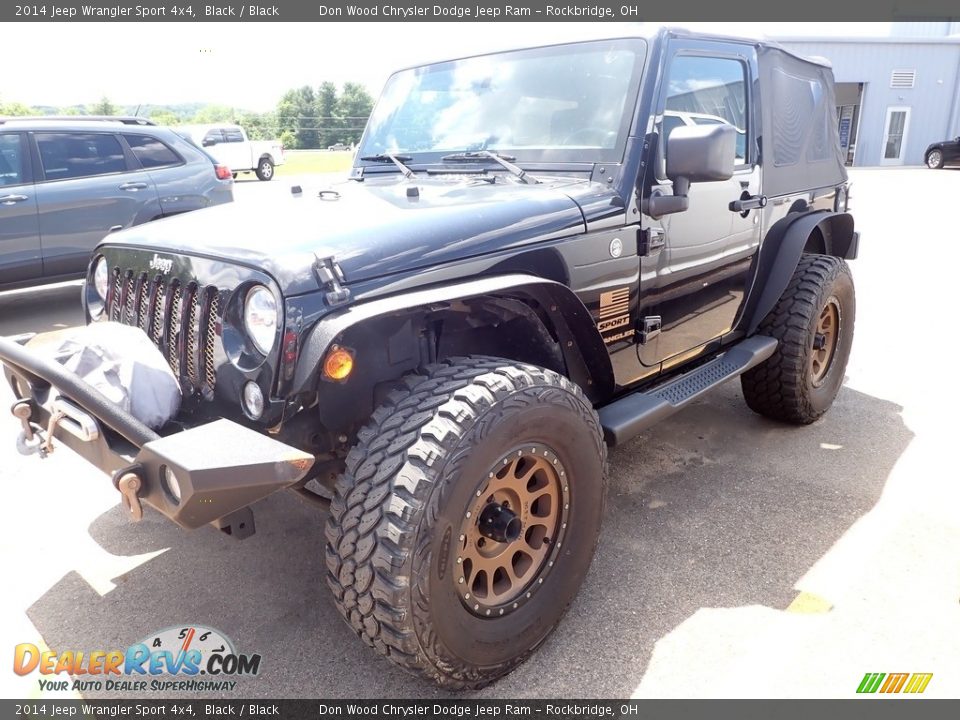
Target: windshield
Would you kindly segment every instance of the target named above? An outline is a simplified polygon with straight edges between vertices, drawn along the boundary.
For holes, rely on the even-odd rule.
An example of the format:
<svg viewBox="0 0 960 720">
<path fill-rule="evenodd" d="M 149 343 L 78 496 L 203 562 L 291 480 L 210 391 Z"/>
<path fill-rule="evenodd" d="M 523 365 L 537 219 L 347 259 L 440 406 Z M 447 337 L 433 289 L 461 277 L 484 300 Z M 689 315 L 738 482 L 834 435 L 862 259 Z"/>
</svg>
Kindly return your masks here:
<svg viewBox="0 0 960 720">
<path fill-rule="evenodd" d="M 476 57 L 402 71 L 390 78 L 370 119 L 358 156 L 388 153 L 413 156 L 413 163 L 437 161 L 442 154 L 490 149 L 516 157 L 517 161 L 578 162 L 608 162 L 621 159 L 646 47 L 641 39 L 580 43 Z"/>
</svg>

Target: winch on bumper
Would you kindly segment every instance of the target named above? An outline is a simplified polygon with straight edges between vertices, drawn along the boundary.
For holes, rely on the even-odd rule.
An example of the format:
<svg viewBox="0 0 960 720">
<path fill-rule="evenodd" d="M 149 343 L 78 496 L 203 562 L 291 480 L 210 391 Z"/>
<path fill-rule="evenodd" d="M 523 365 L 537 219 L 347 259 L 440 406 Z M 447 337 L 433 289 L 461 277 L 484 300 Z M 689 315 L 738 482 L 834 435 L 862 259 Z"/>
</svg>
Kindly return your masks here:
<svg viewBox="0 0 960 720">
<path fill-rule="evenodd" d="M 211 523 L 239 539 L 255 532 L 250 504 L 280 489 L 291 486 L 303 478 L 314 463 L 313 456 L 224 418 L 165 436 L 156 433 L 58 363 L 23 346 L 30 336 L 0 339 L 0 363 L 17 399 L 11 409 L 22 425 L 17 447 L 22 452 L 45 456 L 55 445 L 62 443 L 111 476 L 133 520 L 142 516 L 142 503 L 146 503 L 184 528 L 193 529 Z"/>
</svg>

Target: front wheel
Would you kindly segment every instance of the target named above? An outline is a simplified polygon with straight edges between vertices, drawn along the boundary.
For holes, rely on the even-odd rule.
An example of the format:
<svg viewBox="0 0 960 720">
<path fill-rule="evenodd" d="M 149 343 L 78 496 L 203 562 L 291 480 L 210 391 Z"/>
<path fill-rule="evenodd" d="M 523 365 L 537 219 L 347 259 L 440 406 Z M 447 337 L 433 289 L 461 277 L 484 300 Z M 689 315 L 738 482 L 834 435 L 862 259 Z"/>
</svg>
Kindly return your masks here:
<svg viewBox="0 0 960 720">
<path fill-rule="evenodd" d="M 943 152 L 937 149 L 934 149 L 929 152 L 925 158 L 926 164 L 930 169 L 939 169 L 943 167 L 944 163 Z"/>
<path fill-rule="evenodd" d="M 798 424 L 809 424 L 823 415 L 832 404 L 842 384 L 853 338 L 855 314 L 855 292 L 849 268 L 844 260 L 826 255 L 804 254 L 789 284 L 775 307 L 761 323 L 757 333 L 778 338 L 778 347 L 770 358 L 741 376 L 741 385 L 746 402 L 751 409 L 770 418 Z"/>
<path fill-rule="evenodd" d="M 573 599 L 589 567 L 597 541 L 603 509 L 606 450 L 596 413 L 577 385 L 551 371 L 497 358 L 453 358 L 404 380 L 361 431 L 337 486 L 326 529 L 328 582 L 342 616 L 364 641 L 405 669 L 450 687 L 479 687 L 512 670 L 548 637 Z"/>
<path fill-rule="evenodd" d="M 271 180 L 274 174 L 274 165 L 269 158 L 262 158 L 257 167 L 255 172 L 259 180 L 263 181 L 267 181 Z"/>
</svg>

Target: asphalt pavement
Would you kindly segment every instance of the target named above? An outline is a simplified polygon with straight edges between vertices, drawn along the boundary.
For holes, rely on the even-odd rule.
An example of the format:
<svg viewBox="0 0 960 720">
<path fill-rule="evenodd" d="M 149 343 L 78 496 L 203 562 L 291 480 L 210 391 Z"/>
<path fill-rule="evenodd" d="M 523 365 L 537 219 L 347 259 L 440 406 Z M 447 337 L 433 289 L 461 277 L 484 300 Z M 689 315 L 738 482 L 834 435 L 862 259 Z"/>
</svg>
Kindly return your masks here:
<svg viewBox="0 0 960 720">
<path fill-rule="evenodd" d="M 488 698 L 761 697 L 852 697 L 866 672 L 933 672 L 925 697 L 960 697 L 960 478 L 956 469 L 957 387 L 955 379 L 958 246 L 954 218 L 960 171 L 854 170 L 852 205 L 862 237 L 860 258 L 852 263 L 857 292 L 856 336 L 844 387 L 830 413 L 809 427 L 789 427 L 761 418 L 746 407 L 736 380 L 612 453 L 605 524 L 594 563 L 576 601 L 554 636 L 521 669 L 475 695 Z M 128 523 L 109 480 L 64 448 L 44 460 L 15 453 L 16 420 L 0 414 L 0 579 L 0 651 L 28 642 L 62 651 L 120 649 L 164 627 L 201 623 L 223 631 L 241 652 L 262 654 L 262 672 L 223 697 L 436 698 L 446 694 L 395 669 L 360 643 L 337 614 L 323 581 L 323 513 L 288 494 L 274 495 L 255 506 L 258 533 L 240 543 L 209 527 L 187 533 L 150 511 L 139 525 Z M 52 330 L 82 322 L 77 283 L 0 295 L 0 334 Z M 0 670 L 0 697 L 57 697 L 38 688 L 37 675 L 17 676 Z M 251 202 L 267 193 L 287 193 L 293 180 L 279 179 L 271 183 L 238 182 L 237 202 Z M 86 697 L 119 697 L 116 693 L 91 691 Z M 0 407 L 13 398 L 3 387 Z"/>
</svg>

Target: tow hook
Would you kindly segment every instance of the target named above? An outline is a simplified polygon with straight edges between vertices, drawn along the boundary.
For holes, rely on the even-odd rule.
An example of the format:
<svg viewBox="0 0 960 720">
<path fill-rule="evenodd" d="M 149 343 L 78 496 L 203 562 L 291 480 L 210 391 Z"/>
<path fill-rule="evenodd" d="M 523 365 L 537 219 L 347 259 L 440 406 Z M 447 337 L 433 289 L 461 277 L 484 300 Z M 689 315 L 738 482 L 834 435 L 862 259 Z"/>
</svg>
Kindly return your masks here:
<svg viewBox="0 0 960 720">
<path fill-rule="evenodd" d="M 47 436 L 40 448 L 40 453 L 41 457 L 45 457 L 54 451 L 53 438 L 56 428 L 62 419 L 66 416 L 64 412 L 57 410 L 50 415 L 47 431 Z"/>
<path fill-rule="evenodd" d="M 24 455 L 30 455 L 39 451 L 41 447 L 41 439 L 35 431 L 33 426 L 30 421 L 32 411 L 29 403 L 25 402 L 16 402 L 12 408 L 12 414 L 21 421 L 22 429 L 17 439 L 17 448 L 20 453 Z"/>
<path fill-rule="evenodd" d="M 123 507 L 129 512 L 131 522 L 138 522 L 142 520 L 143 514 L 143 510 L 139 494 L 142 487 L 142 482 L 139 476 L 134 470 L 128 468 L 118 472 L 114 476 L 114 483 L 120 493 Z"/>
</svg>

